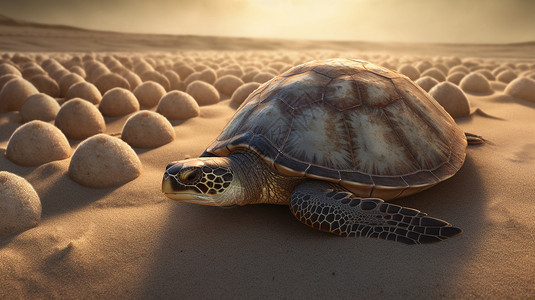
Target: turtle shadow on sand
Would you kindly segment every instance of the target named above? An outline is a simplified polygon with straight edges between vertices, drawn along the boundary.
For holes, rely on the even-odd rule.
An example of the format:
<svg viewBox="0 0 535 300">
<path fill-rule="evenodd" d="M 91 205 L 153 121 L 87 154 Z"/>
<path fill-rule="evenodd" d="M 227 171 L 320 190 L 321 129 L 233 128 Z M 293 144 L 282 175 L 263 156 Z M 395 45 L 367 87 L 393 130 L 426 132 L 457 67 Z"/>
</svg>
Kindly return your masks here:
<svg viewBox="0 0 535 300">
<path fill-rule="evenodd" d="M 304 226 L 291 214 L 287 206 L 261 204 L 220 208 L 183 203 L 169 202 L 169 212 L 159 238 L 149 260 L 152 264 L 147 267 L 141 295 L 159 298 L 173 296 L 205 297 L 209 295 L 230 296 L 256 290 L 264 290 L 264 295 L 309 296 L 321 294 L 326 287 L 345 285 L 349 290 L 335 292 L 341 296 L 358 292 L 364 297 L 378 295 L 372 292 L 375 286 L 379 291 L 384 278 L 390 278 L 390 285 L 402 286 L 390 273 L 401 269 L 406 274 L 418 274 L 441 264 L 441 277 L 430 273 L 420 284 L 427 286 L 438 286 L 444 292 L 452 288 L 443 278 L 452 278 L 451 285 L 472 259 L 476 249 L 483 243 L 484 213 L 486 198 L 476 163 L 469 155 L 477 156 L 480 147 L 475 147 L 470 153 L 460 171 L 453 177 L 425 191 L 389 202 L 407 207 L 413 207 L 434 216 L 448 220 L 463 230 L 461 235 L 437 244 L 409 246 L 389 241 L 369 238 L 342 238 Z M 302 277 L 304 272 L 309 280 L 299 280 L 303 287 L 297 290 L 289 282 Z M 370 290 L 361 291 L 359 287 L 371 285 Z M 380 267 L 388 263 L 388 268 Z M 307 294 L 297 294 L 308 290 Z"/>
</svg>

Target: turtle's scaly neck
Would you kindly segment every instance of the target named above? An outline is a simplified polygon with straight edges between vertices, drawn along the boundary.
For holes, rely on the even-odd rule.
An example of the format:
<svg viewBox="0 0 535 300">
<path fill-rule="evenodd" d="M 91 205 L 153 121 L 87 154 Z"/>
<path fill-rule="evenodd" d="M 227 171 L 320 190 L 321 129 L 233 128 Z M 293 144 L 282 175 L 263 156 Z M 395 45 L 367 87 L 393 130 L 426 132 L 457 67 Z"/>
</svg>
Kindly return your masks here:
<svg viewBox="0 0 535 300">
<path fill-rule="evenodd" d="M 233 172 L 238 177 L 243 188 L 244 199 L 240 200 L 238 204 L 242 205 L 246 204 L 263 203 L 288 205 L 291 194 L 296 185 L 300 183 L 303 179 L 302 178 L 286 176 L 281 174 L 266 164 L 266 162 L 254 153 L 247 151 L 239 151 L 228 156 Z"/>
</svg>

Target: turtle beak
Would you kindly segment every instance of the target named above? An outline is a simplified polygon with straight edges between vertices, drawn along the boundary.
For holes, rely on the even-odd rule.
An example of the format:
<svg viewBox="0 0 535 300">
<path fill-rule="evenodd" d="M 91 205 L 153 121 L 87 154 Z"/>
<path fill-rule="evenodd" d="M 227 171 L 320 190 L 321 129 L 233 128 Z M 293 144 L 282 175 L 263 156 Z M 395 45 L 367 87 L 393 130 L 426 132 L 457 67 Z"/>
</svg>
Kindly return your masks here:
<svg viewBox="0 0 535 300">
<path fill-rule="evenodd" d="M 180 200 L 177 198 L 182 198 L 182 196 L 186 196 L 189 194 L 185 193 L 184 194 L 186 187 L 176 178 L 182 168 L 184 167 L 184 163 L 176 161 L 168 164 L 164 173 L 162 183 L 162 192 L 168 197 L 175 200 Z"/>
<path fill-rule="evenodd" d="M 164 173 L 162 183 L 162 191 L 166 197 L 179 202 L 185 202 L 206 205 L 216 205 L 211 197 L 201 194 L 203 193 L 194 186 L 184 184 L 178 179 L 178 175 L 182 169 L 194 166 L 202 166 L 202 163 L 190 161 L 182 161 L 178 162 L 173 162 L 167 165 L 166 170 Z"/>
</svg>

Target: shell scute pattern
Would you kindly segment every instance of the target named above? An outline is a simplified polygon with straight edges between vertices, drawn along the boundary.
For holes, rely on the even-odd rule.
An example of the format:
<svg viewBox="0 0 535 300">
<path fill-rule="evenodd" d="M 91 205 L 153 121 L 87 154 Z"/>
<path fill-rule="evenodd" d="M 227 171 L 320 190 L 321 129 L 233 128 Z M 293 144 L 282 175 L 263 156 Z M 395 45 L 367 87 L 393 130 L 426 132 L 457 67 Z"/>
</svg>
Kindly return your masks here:
<svg viewBox="0 0 535 300">
<path fill-rule="evenodd" d="M 263 136 L 279 149 L 281 148 L 285 141 L 285 138 L 289 133 L 292 126 L 292 122 L 293 118 L 287 115 L 293 113 L 293 109 L 284 102 L 282 101 L 273 101 L 273 103 L 267 103 L 259 104 L 256 108 L 258 112 L 250 116 L 248 122 L 244 123 L 242 127 L 234 131 L 238 134 L 249 132 L 253 132 L 257 135 Z"/>
<path fill-rule="evenodd" d="M 350 143 L 344 123 L 343 116 L 335 111 L 330 109 L 325 104 L 317 103 L 319 104 L 298 110 L 294 113 L 293 122 L 290 132 L 281 151 L 289 156 L 294 157 L 311 164 L 338 170 L 343 169 L 350 169 L 352 164 L 352 159 L 350 151 Z M 329 137 L 329 142 L 324 141 L 327 136 Z"/>
<path fill-rule="evenodd" d="M 396 142 L 397 138 L 395 130 L 388 125 L 388 121 L 382 110 L 372 107 L 364 106 L 347 112 L 346 122 L 351 134 L 350 138 L 352 141 L 352 151 L 354 159 L 354 169 L 363 173 L 378 175 L 393 175 L 397 173 L 405 174 L 417 169 L 417 165 L 413 163 L 408 152 L 402 143 Z"/>
<path fill-rule="evenodd" d="M 267 87 L 260 97 L 263 98 L 262 103 L 263 103 L 275 100 L 283 101 L 292 108 L 304 107 L 309 105 L 314 102 L 321 101 L 324 92 L 324 88 L 332 79 L 320 74 L 312 72 L 304 72 L 285 78 L 281 78 L 281 85 L 273 89 Z"/>
<path fill-rule="evenodd" d="M 359 93 L 361 98 L 363 102 L 370 106 L 377 107 L 384 107 L 397 100 L 401 98 L 394 84 L 391 80 L 384 77 L 371 72 L 363 72 L 358 74 L 359 89 Z"/>
<path fill-rule="evenodd" d="M 327 104 L 332 106 L 338 110 L 342 111 L 360 106 L 362 103 L 358 83 L 349 75 L 343 75 L 332 80 L 327 86 L 324 93 L 323 97 L 323 101 Z"/>
<path fill-rule="evenodd" d="M 215 142 L 207 148 L 206 152 L 219 156 L 224 156 L 237 149 L 249 149 L 259 154 L 270 165 L 286 175 L 310 177 L 337 183 L 364 196 L 381 196 L 391 198 L 412 193 L 450 177 L 458 170 L 464 161 L 466 142 L 464 134 L 440 105 L 405 76 L 370 63 L 354 60 L 333 59 L 324 61 L 315 61 L 295 67 L 266 83 L 249 96 Z M 414 192 L 405 192 L 408 187 L 414 188 Z"/>
</svg>

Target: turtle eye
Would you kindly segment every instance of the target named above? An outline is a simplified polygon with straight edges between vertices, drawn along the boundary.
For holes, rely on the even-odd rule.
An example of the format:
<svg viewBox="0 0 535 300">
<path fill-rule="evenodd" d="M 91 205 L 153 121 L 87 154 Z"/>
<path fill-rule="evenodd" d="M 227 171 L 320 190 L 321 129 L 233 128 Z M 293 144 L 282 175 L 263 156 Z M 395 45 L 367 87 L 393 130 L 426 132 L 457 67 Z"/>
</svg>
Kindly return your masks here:
<svg viewBox="0 0 535 300">
<path fill-rule="evenodd" d="M 194 184 L 201 178 L 202 172 L 199 168 L 189 168 L 181 171 L 179 177 L 180 182 L 184 184 Z"/>
</svg>

